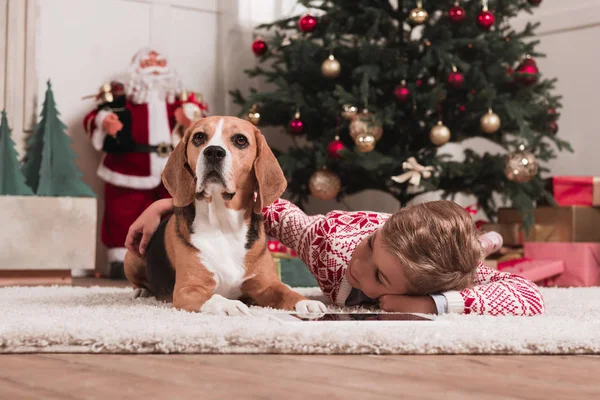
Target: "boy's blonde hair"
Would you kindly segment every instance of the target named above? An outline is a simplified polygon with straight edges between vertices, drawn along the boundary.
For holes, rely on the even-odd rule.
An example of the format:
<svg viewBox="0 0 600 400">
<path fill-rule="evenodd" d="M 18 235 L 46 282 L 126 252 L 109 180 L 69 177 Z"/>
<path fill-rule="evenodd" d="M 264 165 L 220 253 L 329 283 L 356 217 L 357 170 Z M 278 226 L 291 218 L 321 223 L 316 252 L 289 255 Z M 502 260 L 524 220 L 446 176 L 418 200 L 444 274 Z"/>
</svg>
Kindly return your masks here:
<svg viewBox="0 0 600 400">
<path fill-rule="evenodd" d="M 453 290 L 461 290 L 472 285 L 476 269 L 482 258 L 482 249 L 472 217 L 459 205 L 451 201 L 441 200 L 409 206 L 393 214 L 384 224 L 382 230 L 382 240 L 384 247 L 398 257 L 403 265 L 409 286 L 409 295 L 424 295 Z"/>
</svg>

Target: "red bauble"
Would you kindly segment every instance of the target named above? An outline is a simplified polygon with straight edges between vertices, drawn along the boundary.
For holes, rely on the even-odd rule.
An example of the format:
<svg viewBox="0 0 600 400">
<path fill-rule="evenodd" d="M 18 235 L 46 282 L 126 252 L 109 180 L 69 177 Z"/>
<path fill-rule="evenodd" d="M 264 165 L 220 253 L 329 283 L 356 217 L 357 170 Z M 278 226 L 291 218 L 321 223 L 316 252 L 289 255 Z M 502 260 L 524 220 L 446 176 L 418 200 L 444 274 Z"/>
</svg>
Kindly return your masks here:
<svg viewBox="0 0 600 400">
<path fill-rule="evenodd" d="M 298 24 L 299 29 L 304 32 L 311 32 L 316 28 L 317 22 L 316 18 L 308 14 L 305 14 L 299 19 Z"/>
<path fill-rule="evenodd" d="M 478 92 L 474 89 L 472 89 L 470 92 L 471 95 L 474 95 Z"/>
<path fill-rule="evenodd" d="M 461 112 L 465 112 L 466 108 L 465 105 L 460 105 L 459 107 L 459 111 Z"/>
<path fill-rule="evenodd" d="M 528 85 L 533 84 L 537 82 L 538 78 L 537 74 L 539 73 L 535 60 L 531 58 L 526 58 L 517 69 L 517 73 L 519 74 L 518 78 L 519 82 L 524 83 L 522 84 Z"/>
<path fill-rule="evenodd" d="M 464 75 L 461 73 L 456 71 L 452 71 L 448 76 L 448 84 L 453 87 L 456 88 L 460 88 L 464 83 Z"/>
<path fill-rule="evenodd" d="M 421 79 L 417 79 L 416 82 L 416 86 L 419 87 L 422 85 L 422 81 Z"/>
<path fill-rule="evenodd" d="M 302 133 L 303 129 L 303 123 L 301 119 L 297 118 L 293 118 L 290 122 L 289 127 L 290 132 L 295 134 L 299 134 Z"/>
<path fill-rule="evenodd" d="M 266 42 L 262 39 L 261 38 L 257 38 L 252 44 L 252 50 L 255 55 L 259 56 L 264 54 L 268 51 Z"/>
<path fill-rule="evenodd" d="M 555 115 L 556 113 L 556 109 L 551 108 L 549 109 L 548 110 L 548 115 Z"/>
<path fill-rule="evenodd" d="M 487 11 L 483 11 L 478 15 L 477 19 L 477 23 L 481 29 L 488 30 L 493 26 L 495 19 L 494 15 L 491 12 Z"/>
<path fill-rule="evenodd" d="M 411 95 L 411 91 L 405 85 L 401 84 L 395 87 L 394 94 L 397 99 L 402 102 L 405 102 L 409 100 Z"/>
<path fill-rule="evenodd" d="M 453 23 L 458 24 L 462 23 L 466 18 L 466 14 L 465 9 L 457 5 L 456 5 L 452 7 L 451 7 L 448 12 L 449 18 Z"/>
<path fill-rule="evenodd" d="M 334 159 L 338 159 L 342 156 L 338 153 L 345 148 L 344 144 L 338 139 L 334 139 L 336 140 L 331 141 L 328 146 L 327 149 L 329 156 Z"/>
<path fill-rule="evenodd" d="M 555 134 L 557 133 L 559 129 L 558 124 L 554 121 L 552 121 L 549 125 L 549 127 L 552 133 Z"/>
</svg>

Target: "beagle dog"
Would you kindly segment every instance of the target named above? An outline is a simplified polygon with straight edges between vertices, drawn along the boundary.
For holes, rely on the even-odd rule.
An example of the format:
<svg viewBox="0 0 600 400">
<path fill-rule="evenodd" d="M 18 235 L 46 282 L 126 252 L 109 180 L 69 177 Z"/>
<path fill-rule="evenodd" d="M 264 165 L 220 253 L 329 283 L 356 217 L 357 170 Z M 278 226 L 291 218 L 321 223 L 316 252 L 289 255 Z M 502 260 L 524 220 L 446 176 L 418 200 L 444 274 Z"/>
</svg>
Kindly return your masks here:
<svg viewBox="0 0 600 400">
<path fill-rule="evenodd" d="M 260 131 L 248 121 L 233 117 L 212 116 L 199 120 L 189 127 L 169 158 L 162 175 L 163 183 L 173 198 L 175 210 L 171 217 L 162 221 L 150 241 L 144 259 L 128 251 L 125 258 L 125 274 L 136 289 L 137 295 L 154 296 L 160 300 L 171 301 L 176 308 L 189 311 L 225 315 L 238 315 L 249 314 L 248 306 L 238 299 L 250 299 L 259 305 L 305 313 L 318 313 L 327 311 L 323 303 L 306 299 L 283 284 L 278 277 L 274 261 L 267 249 L 267 239 L 263 224 L 262 209 L 276 200 L 285 190 L 287 183 L 279 164 Z"/>
</svg>

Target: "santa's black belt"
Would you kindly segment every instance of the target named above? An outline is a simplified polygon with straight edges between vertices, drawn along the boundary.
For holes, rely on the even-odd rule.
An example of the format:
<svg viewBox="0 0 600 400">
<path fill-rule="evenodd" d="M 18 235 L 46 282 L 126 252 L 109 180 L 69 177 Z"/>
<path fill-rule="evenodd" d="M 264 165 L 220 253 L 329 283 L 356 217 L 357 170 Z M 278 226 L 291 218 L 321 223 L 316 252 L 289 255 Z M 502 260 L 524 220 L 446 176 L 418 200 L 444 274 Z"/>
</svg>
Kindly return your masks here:
<svg viewBox="0 0 600 400">
<path fill-rule="evenodd" d="M 172 145 L 168 143 L 162 143 L 157 145 L 141 144 L 136 144 L 133 150 L 133 152 L 147 153 L 151 153 L 155 152 L 161 157 L 168 157 L 173 150 L 174 149 Z"/>
</svg>

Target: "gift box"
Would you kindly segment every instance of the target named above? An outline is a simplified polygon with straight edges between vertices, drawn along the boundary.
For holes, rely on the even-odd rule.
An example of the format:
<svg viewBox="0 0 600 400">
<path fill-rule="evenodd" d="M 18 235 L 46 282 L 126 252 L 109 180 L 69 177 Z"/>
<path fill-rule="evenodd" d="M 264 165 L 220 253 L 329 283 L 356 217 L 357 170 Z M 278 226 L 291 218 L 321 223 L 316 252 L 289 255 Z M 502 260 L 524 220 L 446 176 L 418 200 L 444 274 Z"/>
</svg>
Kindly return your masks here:
<svg viewBox="0 0 600 400">
<path fill-rule="evenodd" d="M 318 283 L 306 265 L 298 257 L 296 252 L 286 247 L 276 240 L 270 240 L 268 243 L 268 248 L 275 262 L 280 280 L 291 287 L 317 287 Z"/>
<path fill-rule="evenodd" d="M 565 271 L 565 264 L 563 260 L 534 260 L 526 258 L 518 259 L 499 263 L 497 269 L 502 272 L 508 272 L 525 278 L 542 286 L 553 286 L 552 282 L 560 276 Z"/>
<path fill-rule="evenodd" d="M 570 206 L 568 207 L 537 207 L 534 211 L 535 226 L 531 230 L 528 235 L 524 235 L 524 242 L 600 242 L 600 208 L 579 206 Z M 521 217 L 516 209 L 508 208 L 502 208 L 498 210 L 498 222 L 501 224 L 521 224 Z"/>
<path fill-rule="evenodd" d="M 524 246 L 524 254 L 525 258 L 537 260 L 549 260 L 564 261 L 564 272 L 558 276 L 548 279 L 547 286 L 569 287 L 574 286 L 579 287 L 596 286 L 600 285 L 600 243 L 550 243 L 528 242 Z"/>
<path fill-rule="evenodd" d="M 558 176 L 552 178 L 552 190 L 553 196 L 559 206 L 571 206 L 575 205 L 586 206 L 600 206 L 600 177 L 584 176 Z"/>
</svg>

